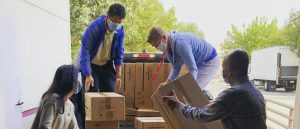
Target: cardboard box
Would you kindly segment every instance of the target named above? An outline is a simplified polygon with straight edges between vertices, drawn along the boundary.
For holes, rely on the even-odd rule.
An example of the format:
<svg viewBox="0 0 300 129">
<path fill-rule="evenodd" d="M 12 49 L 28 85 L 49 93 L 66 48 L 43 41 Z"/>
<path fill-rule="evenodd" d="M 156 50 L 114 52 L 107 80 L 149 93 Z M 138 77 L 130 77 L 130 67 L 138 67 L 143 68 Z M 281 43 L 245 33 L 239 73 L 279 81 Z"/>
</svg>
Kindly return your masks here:
<svg viewBox="0 0 300 129">
<path fill-rule="evenodd" d="M 125 91 L 124 95 L 125 97 L 125 101 L 126 107 L 130 108 L 134 108 L 134 104 L 135 82 L 135 63 L 126 63 L 125 66 L 125 83 L 124 87 Z"/>
<path fill-rule="evenodd" d="M 143 84 L 144 80 L 143 82 L 144 78 L 144 63 L 136 63 L 135 68 L 136 73 L 135 80 L 135 108 L 139 108 L 142 107 L 142 103 L 144 96 L 143 91 L 144 91 L 143 87 L 144 83 Z"/>
<path fill-rule="evenodd" d="M 186 65 L 183 65 L 181 70 L 179 76 L 180 77 L 188 73 L 189 73 L 189 71 Z"/>
<path fill-rule="evenodd" d="M 169 63 L 165 63 L 164 66 L 164 80 L 167 80 L 169 75 L 172 68 L 172 65 Z"/>
<path fill-rule="evenodd" d="M 152 75 L 155 71 L 159 63 L 136 63 L 136 68 L 135 87 L 135 108 L 152 108 L 157 109 L 157 107 L 153 106 L 151 98 L 152 95 L 155 91 L 159 85 L 161 83 L 165 81 L 171 69 L 171 64 L 167 63 L 162 65 L 160 70 L 159 73 L 158 77 L 156 81 L 152 81 Z"/>
<path fill-rule="evenodd" d="M 189 73 L 167 84 L 156 91 L 152 97 L 154 104 L 158 105 L 160 113 L 166 121 L 167 124 L 170 129 L 223 129 L 221 122 L 222 121 L 217 121 L 206 123 L 202 123 L 198 121 L 194 120 L 188 119 L 183 115 L 181 111 L 177 110 L 172 110 L 166 105 L 161 103 L 161 97 L 164 96 L 168 95 L 174 90 L 179 100 L 184 103 L 188 104 L 195 107 L 202 107 L 209 103 L 208 102 L 208 101 L 204 94 L 191 74 Z"/>
<path fill-rule="evenodd" d="M 137 116 L 140 117 L 161 117 L 160 112 L 158 110 L 150 109 L 139 108 L 137 111 Z"/>
<path fill-rule="evenodd" d="M 85 113 L 86 111 L 86 117 L 91 120 L 96 121 L 111 121 L 124 120 L 125 118 L 125 106 L 124 102 L 125 100 L 124 96 L 117 94 L 113 92 L 98 92 L 100 93 L 92 92 L 87 92 L 89 93 L 85 93 L 85 104 L 86 108 Z"/>
<path fill-rule="evenodd" d="M 87 118 L 86 117 L 85 125 L 85 129 L 119 129 L 119 122 L 117 121 L 92 121 Z"/>
<path fill-rule="evenodd" d="M 124 81 L 125 83 L 124 72 L 125 71 L 124 67 L 125 69 L 124 65 L 126 64 L 122 64 L 121 73 L 121 89 L 120 90 L 116 89 L 115 92 L 119 94 L 124 95 L 125 90 L 125 86 L 123 85 L 125 84 Z"/>
<path fill-rule="evenodd" d="M 151 108 L 153 107 L 152 102 L 151 95 L 152 97 L 153 91 L 153 82 L 151 78 L 154 71 L 153 68 L 153 63 L 144 63 L 144 82 L 142 87 L 143 91 L 142 105 L 138 108 Z"/>
<path fill-rule="evenodd" d="M 160 69 L 156 80 L 154 82 L 153 80 L 152 87 L 153 87 L 152 92 L 150 98 L 155 91 L 156 91 L 160 84 L 164 82 L 165 81 L 164 78 L 164 64 L 162 64 Z M 153 63 L 152 68 L 155 74 L 156 69 L 159 65 L 159 63 Z M 153 105 L 153 109 L 158 110 L 158 107 L 155 105 Z"/>
<path fill-rule="evenodd" d="M 168 128 L 163 118 L 161 117 L 136 117 L 135 124 L 135 129 L 168 129 Z"/>
<path fill-rule="evenodd" d="M 137 114 L 137 109 L 135 108 L 125 108 L 125 115 L 128 116 L 136 116 Z"/>
</svg>

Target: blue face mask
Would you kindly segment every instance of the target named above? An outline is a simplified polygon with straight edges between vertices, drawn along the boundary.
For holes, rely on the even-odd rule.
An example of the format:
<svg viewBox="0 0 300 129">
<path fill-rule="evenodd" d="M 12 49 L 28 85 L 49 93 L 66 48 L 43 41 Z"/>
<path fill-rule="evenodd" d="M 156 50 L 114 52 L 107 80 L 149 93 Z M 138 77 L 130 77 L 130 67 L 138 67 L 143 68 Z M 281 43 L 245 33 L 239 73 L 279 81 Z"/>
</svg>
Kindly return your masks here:
<svg viewBox="0 0 300 129">
<path fill-rule="evenodd" d="M 108 23 L 109 29 L 114 31 L 118 30 L 122 27 L 121 24 L 115 23 L 110 20 L 109 21 L 109 25 Z"/>
<path fill-rule="evenodd" d="M 82 87 L 81 83 L 80 83 L 76 90 L 75 94 L 77 94 L 81 92 L 82 88 Z"/>
</svg>

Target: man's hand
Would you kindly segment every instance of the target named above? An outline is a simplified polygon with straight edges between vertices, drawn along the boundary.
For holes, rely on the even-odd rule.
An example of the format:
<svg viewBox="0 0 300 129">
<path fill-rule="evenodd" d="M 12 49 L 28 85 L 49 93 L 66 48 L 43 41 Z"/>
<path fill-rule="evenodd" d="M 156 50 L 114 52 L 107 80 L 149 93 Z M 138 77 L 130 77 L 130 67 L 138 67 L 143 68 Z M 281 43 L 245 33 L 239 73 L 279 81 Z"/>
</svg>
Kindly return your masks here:
<svg viewBox="0 0 300 129">
<path fill-rule="evenodd" d="M 87 92 L 92 84 L 93 87 L 94 85 L 94 80 L 92 76 L 93 75 L 88 75 L 87 77 L 86 75 L 85 86 L 85 91 Z"/>
<path fill-rule="evenodd" d="M 161 87 L 162 87 L 168 83 L 169 82 L 171 81 L 168 80 L 160 84 L 157 88 L 157 90 Z"/>
<path fill-rule="evenodd" d="M 173 90 L 170 95 L 171 96 L 162 96 L 162 101 L 163 103 L 168 105 L 172 110 L 175 108 L 179 107 L 179 106 L 181 103 L 178 99 L 176 95 L 174 90 Z"/>
<path fill-rule="evenodd" d="M 118 78 L 117 76 L 115 83 L 115 87 L 117 92 L 118 92 L 118 94 L 121 89 L 121 78 Z"/>
</svg>

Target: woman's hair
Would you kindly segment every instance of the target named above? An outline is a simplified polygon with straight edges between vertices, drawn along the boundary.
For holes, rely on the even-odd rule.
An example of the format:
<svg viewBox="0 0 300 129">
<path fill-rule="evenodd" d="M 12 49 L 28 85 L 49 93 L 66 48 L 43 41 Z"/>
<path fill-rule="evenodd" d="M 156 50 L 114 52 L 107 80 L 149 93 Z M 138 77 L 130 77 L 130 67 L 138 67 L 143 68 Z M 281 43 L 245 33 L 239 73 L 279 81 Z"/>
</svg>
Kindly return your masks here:
<svg viewBox="0 0 300 129">
<path fill-rule="evenodd" d="M 64 113 L 64 97 L 72 91 L 73 87 L 77 87 L 78 72 L 75 67 L 74 65 L 62 65 L 57 69 L 52 83 L 49 88 L 42 96 L 42 98 L 46 96 L 54 93 L 58 95 L 59 97 L 57 98 L 58 100 L 57 106 L 58 110 L 59 113 L 62 114 Z"/>
</svg>

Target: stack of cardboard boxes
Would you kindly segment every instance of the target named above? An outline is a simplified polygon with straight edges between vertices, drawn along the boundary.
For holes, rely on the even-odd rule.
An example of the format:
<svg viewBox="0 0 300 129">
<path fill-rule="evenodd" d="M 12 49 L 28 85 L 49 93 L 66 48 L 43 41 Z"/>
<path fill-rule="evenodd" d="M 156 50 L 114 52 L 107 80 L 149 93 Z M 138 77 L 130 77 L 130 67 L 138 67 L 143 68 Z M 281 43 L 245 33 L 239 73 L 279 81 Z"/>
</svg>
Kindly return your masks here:
<svg viewBox="0 0 300 129">
<path fill-rule="evenodd" d="M 122 83 L 122 87 L 120 90 L 116 90 L 116 92 L 125 96 L 125 120 L 120 123 L 125 125 L 129 124 L 131 125 L 135 125 L 135 117 L 157 117 L 161 116 L 158 111 L 158 107 L 154 106 L 151 98 L 152 94 L 156 91 L 160 83 L 163 83 L 167 78 L 169 74 L 172 67 L 169 63 L 163 64 L 159 72 L 158 78 L 154 82 L 152 79 L 152 75 L 155 71 L 159 63 L 124 63 L 122 66 L 122 72 L 121 76 L 122 80 L 121 85 Z M 189 71 L 184 67 L 180 74 L 182 75 Z"/>
<path fill-rule="evenodd" d="M 115 93 L 109 92 L 101 92 L 99 93 L 85 93 L 85 105 L 86 119 L 85 128 L 88 129 L 119 129 L 119 122 L 125 120 L 125 100 L 124 96 Z"/>
</svg>

